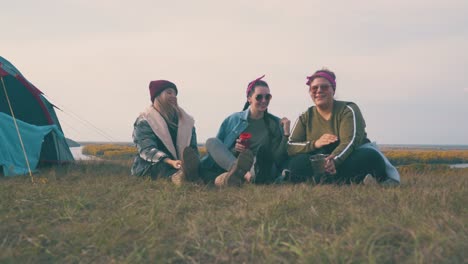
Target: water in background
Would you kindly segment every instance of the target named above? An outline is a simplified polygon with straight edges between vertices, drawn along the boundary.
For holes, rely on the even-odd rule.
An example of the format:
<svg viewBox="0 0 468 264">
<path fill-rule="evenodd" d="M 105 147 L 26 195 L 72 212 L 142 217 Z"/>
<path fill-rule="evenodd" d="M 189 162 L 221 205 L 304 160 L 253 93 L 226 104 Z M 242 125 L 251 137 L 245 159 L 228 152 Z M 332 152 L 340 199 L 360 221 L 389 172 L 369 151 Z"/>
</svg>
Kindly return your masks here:
<svg viewBox="0 0 468 264">
<path fill-rule="evenodd" d="M 70 147 L 71 152 L 75 160 L 87 160 L 96 159 L 95 157 L 89 156 L 82 154 L 83 145 L 79 147 Z"/>
<path fill-rule="evenodd" d="M 462 163 L 460 164 L 452 164 L 448 166 L 451 168 L 461 168 L 459 169 L 464 168 L 468 168 L 468 163 Z"/>
</svg>

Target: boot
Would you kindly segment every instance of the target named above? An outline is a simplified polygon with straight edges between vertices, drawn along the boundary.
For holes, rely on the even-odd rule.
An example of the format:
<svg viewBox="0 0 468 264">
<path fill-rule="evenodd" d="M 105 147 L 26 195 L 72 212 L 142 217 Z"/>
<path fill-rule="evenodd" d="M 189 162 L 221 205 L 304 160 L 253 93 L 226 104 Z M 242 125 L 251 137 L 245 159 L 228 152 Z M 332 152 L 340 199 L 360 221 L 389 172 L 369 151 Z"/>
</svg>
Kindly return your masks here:
<svg viewBox="0 0 468 264">
<path fill-rule="evenodd" d="M 180 186 L 187 181 L 199 183 L 203 182 L 199 176 L 199 166 L 200 162 L 197 153 L 191 147 L 187 147 L 183 150 L 182 159 L 182 168 L 171 175 L 171 180 L 175 185 Z"/>
<path fill-rule="evenodd" d="M 176 186 L 180 186 L 186 181 L 185 176 L 182 170 L 178 170 L 170 176 L 171 180 Z"/>
<path fill-rule="evenodd" d="M 199 169 L 200 161 L 198 156 L 196 152 L 193 148 L 189 147 L 187 147 L 183 150 L 182 161 L 182 170 L 186 179 L 189 181 L 194 182 L 198 182 L 202 180 L 199 176 Z"/>
<path fill-rule="evenodd" d="M 218 176 L 215 180 L 215 184 L 218 186 L 239 186 L 243 183 L 243 178 L 246 172 L 249 171 L 252 166 L 254 158 L 253 153 L 249 150 L 247 150 L 241 153 L 240 153 L 237 159 L 234 164 L 229 171 Z"/>
</svg>

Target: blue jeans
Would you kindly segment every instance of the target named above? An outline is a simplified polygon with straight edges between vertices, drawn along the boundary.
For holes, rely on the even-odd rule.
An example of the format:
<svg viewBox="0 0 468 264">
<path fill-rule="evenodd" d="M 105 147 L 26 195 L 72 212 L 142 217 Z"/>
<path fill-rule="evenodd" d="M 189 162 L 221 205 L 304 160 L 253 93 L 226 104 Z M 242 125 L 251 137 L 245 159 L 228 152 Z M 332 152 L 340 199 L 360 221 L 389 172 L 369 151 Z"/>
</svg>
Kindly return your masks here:
<svg viewBox="0 0 468 264">
<path fill-rule="evenodd" d="M 228 147 L 221 142 L 218 138 L 209 138 L 206 142 L 205 146 L 206 146 L 207 153 L 211 156 L 218 166 L 224 170 L 227 171 L 232 167 L 235 162 L 237 158 L 234 155 L 228 148 Z"/>
<path fill-rule="evenodd" d="M 275 181 L 278 171 L 271 158 L 271 152 L 268 148 L 260 147 L 257 154 L 254 158 L 254 165 L 251 167 L 250 172 L 253 178 L 255 183 L 271 183 Z M 217 138 L 211 138 L 206 141 L 206 147 L 207 151 L 211 157 L 215 162 L 222 170 L 227 171 L 233 166 L 237 159 L 233 152 Z"/>
</svg>

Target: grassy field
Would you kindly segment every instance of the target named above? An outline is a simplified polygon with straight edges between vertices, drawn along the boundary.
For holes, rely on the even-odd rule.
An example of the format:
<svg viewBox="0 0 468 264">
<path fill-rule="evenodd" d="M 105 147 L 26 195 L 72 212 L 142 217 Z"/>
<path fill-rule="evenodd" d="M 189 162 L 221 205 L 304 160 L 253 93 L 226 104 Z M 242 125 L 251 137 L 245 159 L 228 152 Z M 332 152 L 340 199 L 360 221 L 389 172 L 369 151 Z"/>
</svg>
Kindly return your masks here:
<svg viewBox="0 0 468 264">
<path fill-rule="evenodd" d="M 450 169 L 445 165 L 401 167 L 402 186 L 394 188 L 361 185 L 343 186 L 282 185 L 262 186 L 247 185 L 242 188 L 218 189 L 212 186 L 185 185 L 179 188 L 164 180 L 151 181 L 143 178 L 129 177 L 130 160 L 82 162 L 66 167 L 44 169 L 37 175 L 38 183 L 32 184 L 29 177 L 0 178 L 0 263 L 191 263 L 468 263 L 468 233 L 468 169 Z"/>
</svg>

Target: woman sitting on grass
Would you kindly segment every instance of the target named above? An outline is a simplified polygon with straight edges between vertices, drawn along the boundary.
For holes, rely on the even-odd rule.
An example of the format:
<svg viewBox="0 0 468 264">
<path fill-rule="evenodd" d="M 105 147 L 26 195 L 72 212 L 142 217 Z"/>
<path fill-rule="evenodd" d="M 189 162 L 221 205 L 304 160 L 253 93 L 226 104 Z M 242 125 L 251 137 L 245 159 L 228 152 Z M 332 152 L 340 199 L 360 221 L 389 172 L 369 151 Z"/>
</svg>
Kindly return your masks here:
<svg viewBox="0 0 468 264">
<path fill-rule="evenodd" d="M 131 169 L 131 174 L 139 176 L 149 176 L 153 179 L 160 178 L 170 178 L 175 184 L 180 185 L 186 180 L 193 181 L 199 181 L 199 155 L 197 145 L 196 134 L 194 124 L 194 119 L 178 106 L 177 99 L 178 89 L 174 83 L 164 80 L 159 80 L 155 81 L 151 81 L 149 87 L 152 104 L 139 116 L 134 124 L 133 139 L 138 151 Z"/>
<path fill-rule="evenodd" d="M 233 185 L 238 186 L 245 182 L 260 183 L 270 183 L 274 182 L 278 175 L 282 164 L 287 158 L 286 147 L 290 129 L 290 121 L 286 118 L 280 119 L 267 112 L 268 106 L 272 97 L 267 83 L 261 80 L 263 76 L 248 84 L 246 93 L 247 101 L 242 112 L 237 112 L 226 118 L 222 124 L 216 137 L 208 139 L 206 143 L 206 149 L 208 154 L 202 161 L 202 167 L 215 172 L 216 176 L 221 173 L 214 181 L 217 186 Z"/>
<path fill-rule="evenodd" d="M 309 76 L 306 84 L 309 86 L 309 93 L 315 105 L 311 107 L 298 118 L 293 128 L 288 144 L 288 154 L 292 156 L 289 167 L 291 180 L 295 182 L 304 181 L 314 174 L 310 159 L 311 155 L 320 153 L 328 155 L 325 164 L 326 175 L 322 177 L 316 176 L 313 180 L 317 182 L 330 183 L 361 183 L 369 173 L 381 184 L 395 185 L 400 183 L 400 177 L 397 170 L 392 166 L 388 160 L 367 137 L 365 129 L 365 122 L 358 106 L 351 102 L 338 101 L 334 99 L 336 87 L 335 74 L 327 69 L 322 69 Z"/>
</svg>

